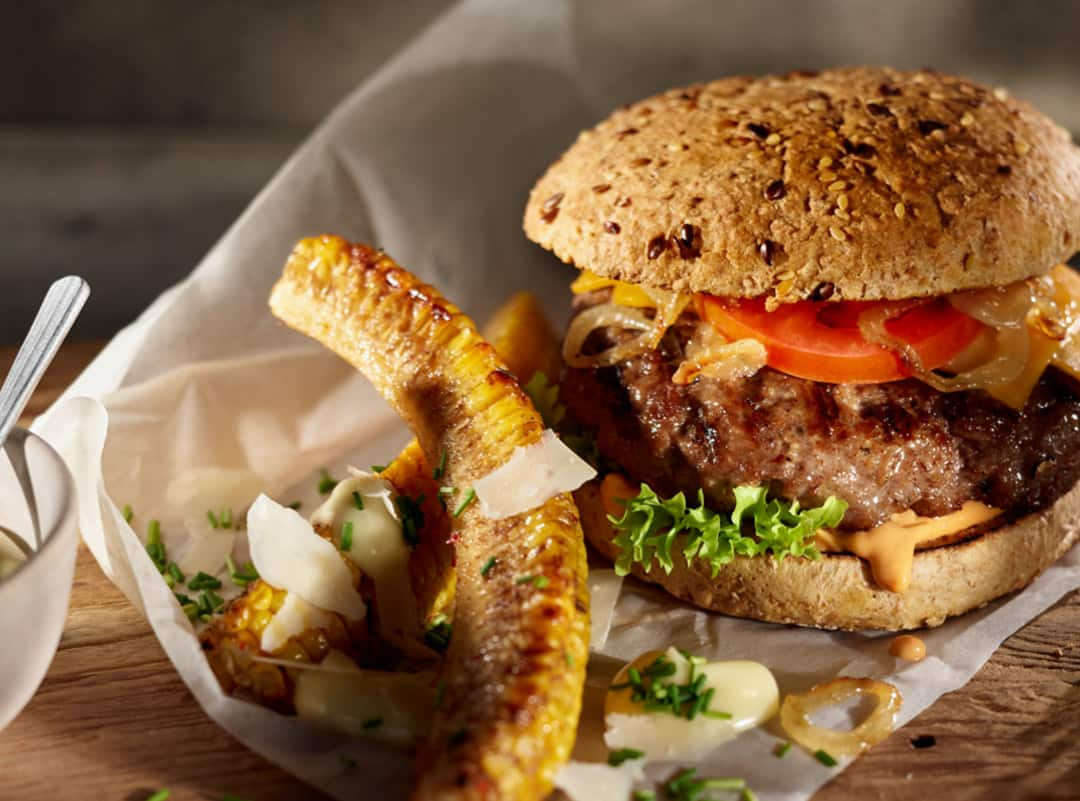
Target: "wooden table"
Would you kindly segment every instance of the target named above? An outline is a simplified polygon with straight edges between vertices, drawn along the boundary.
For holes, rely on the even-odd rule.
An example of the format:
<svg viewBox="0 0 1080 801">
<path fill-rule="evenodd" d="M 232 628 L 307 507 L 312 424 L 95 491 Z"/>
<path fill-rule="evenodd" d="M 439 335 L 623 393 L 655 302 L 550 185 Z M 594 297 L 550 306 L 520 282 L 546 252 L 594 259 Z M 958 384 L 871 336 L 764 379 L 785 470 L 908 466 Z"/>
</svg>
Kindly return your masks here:
<svg viewBox="0 0 1080 801">
<path fill-rule="evenodd" d="M 170 787 L 173 800 L 218 799 L 230 793 L 251 801 L 303 801 L 326 798 L 240 745 L 205 716 L 179 678 L 146 623 L 107 580 L 85 547 L 80 546 L 70 610 L 58 653 L 38 693 L 15 722 L 0 734 L 0 799 L 7 801 L 142 801 L 159 787 Z M 1074 593 L 1009 639 L 966 687 L 948 695 L 858 761 L 815 796 L 816 801 L 960 799 L 1079 799 L 1080 787 L 1080 593 Z M 46 408 L 102 346 L 101 341 L 66 345 L 27 412 L 30 417 Z M 934 735 L 936 747 L 915 750 L 909 743 L 917 735 Z M 0 371 L 6 371 L 14 350 L 0 348 Z M 368 788 L 365 798 L 378 798 L 376 788 Z"/>
</svg>

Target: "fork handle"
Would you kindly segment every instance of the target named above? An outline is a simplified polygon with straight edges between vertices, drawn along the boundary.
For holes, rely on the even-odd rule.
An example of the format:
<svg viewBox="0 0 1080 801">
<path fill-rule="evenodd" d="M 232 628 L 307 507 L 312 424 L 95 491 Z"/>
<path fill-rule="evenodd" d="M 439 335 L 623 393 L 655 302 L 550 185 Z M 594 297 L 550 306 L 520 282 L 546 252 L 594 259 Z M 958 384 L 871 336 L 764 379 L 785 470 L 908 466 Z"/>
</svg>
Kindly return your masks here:
<svg viewBox="0 0 1080 801">
<path fill-rule="evenodd" d="M 24 341 L 0 390 L 0 443 L 4 443 L 71 327 L 89 295 L 89 285 L 79 276 L 67 276 L 56 281 L 51 285 Z"/>
</svg>

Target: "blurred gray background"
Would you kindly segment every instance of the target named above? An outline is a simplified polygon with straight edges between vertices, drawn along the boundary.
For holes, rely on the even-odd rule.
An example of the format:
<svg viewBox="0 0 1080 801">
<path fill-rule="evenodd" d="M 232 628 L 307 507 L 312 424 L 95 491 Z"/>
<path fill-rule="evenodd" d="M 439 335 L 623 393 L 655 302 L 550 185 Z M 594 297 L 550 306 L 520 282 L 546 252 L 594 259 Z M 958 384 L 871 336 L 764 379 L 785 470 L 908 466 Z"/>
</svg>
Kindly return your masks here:
<svg viewBox="0 0 1080 801">
<path fill-rule="evenodd" d="M 439 0 L 372 2 L 333 0 L 172 0 L 0 0 L 0 344 L 20 339 L 49 280 L 72 271 L 88 276 L 95 292 L 74 335 L 106 337 L 134 318 L 158 293 L 187 274 L 313 127 L 344 97 L 452 3 Z M 964 74 L 1026 98 L 1074 132 L 1080 132 L 1080 3 L 959 0 L 872 2 L 868 0 L 582 0 L 572 5 L 582 31 L 574 51 L 593 97 L 625 102 L 666 87 L 653 76 L 680 75 L 686 82 L 736 73 L 757 73 L 855 63 L 886 63 L 904 67 L 930 66 Z M 626 24 L 628 4 L 647 14 L 652 24 Z M 555 157 L 569 140 L 552 142 L 543 162 Z M 619 67 L 598 68 L 599 56 Z"/>
</svg>

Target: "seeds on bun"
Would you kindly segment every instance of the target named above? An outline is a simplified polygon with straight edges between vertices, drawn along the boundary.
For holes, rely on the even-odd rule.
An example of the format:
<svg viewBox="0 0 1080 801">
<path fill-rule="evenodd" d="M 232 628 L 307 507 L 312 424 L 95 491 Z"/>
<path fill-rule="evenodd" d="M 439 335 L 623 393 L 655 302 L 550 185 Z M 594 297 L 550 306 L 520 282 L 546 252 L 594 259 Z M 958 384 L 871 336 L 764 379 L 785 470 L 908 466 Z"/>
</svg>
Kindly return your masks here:
<svg viewBox="0 0 1080 801">
<path fill-rule="evenodd" d="M 676 89 L 627 106 L 579 137 L 533 188 L 524 215 L 525 234 L 564 261 L 608 278 L 679 292 L 701 292 L 730 298 L 774 294 L 780 302 L 825 298 L 836 300 L 900 299 L 1010 283 L 1037 275 L 1076 252 L 1080 234 L 1080 157 L 1067 132 L 1024 102 L 971 81 L 935 72 L 906 72 L 873 66 L 757 78 L 732 78 Z"/>
<path fill-rule="evenodd" d="M 560 392 L 570 436 L 589 445 L 607 478 L 577 492 L 587 538 L 623 572 L 640 576 L 699 606 L 741 616 L 823 627 L 899 629 L 935 624 L 1026 585 L 1075 541 L 1080 457 L 1080 277 L 1064 264 L 1080 242 L 1080 153 L 1065 131 L 1025 103 L 967 80 L 934 72 L 859 67 L 758 78 L 731 78 L 668 92 L 621 109 L 579 138 L 535 185 L 525 211 L 526 235 L 583 271 L 574 284 L 574 314 L 565 338 Z"/>
</svg>

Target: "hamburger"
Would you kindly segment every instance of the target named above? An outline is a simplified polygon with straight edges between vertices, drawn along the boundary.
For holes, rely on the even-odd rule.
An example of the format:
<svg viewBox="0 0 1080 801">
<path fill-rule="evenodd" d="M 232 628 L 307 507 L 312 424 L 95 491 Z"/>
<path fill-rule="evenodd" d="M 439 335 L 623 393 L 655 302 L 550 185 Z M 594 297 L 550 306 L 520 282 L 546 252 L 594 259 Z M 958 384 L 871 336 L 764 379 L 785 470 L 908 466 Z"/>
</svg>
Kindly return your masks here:
<svg viewBox="0 0 1080 801">
<path fill-rule="evenodd" d="M 568 422 L 593 443 L 602 476 L 577 492 L 586 538 L 623 573 L 632 573 L 700 607 L 743 617 L 826 628 L 894 630 L 933 626 L 1027 585 L 1071 546 L 1080 531 L 1080 280 L 1063 262 L 1076 253 L 1080 227 L 1080 155 L 1066 131 L 1022 101 L 968 80 L 935 72 L 855 67 L 763 77 L 737 77 L 671 90 L 626 107 L 581 135 L 534 186 L 524 213 L 525 234 L 582 272 L 577 279 L 558 392 Z"/>
</svg>

